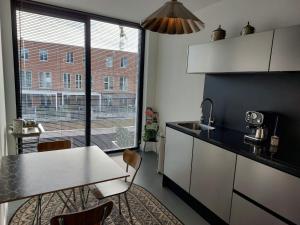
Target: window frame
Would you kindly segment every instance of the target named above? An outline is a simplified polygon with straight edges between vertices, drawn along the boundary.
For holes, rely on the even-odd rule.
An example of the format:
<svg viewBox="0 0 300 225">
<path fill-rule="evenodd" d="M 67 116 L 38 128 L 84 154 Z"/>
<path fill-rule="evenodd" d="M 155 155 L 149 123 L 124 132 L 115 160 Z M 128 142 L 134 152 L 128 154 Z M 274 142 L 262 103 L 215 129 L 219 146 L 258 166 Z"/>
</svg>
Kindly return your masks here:
<svg viewBox="0 0 300 225">
<path fill-rule="evenodd" d="M 128 68 L 129 64 L 129 62 L 128 57 L 124 56 L 122 56 L 120 62 L 120 68 L 124 69 L 127 68 Z M 124 59 L 126 59 L 126 63 L 124 63 Z"/>
<path fill-rule="evenodd" d="M 68 64 L 74 64 L 74 52 L 72 51 L 67 51 L 66 54 L 65 62 Z"/>
<path fill-rule="evenodd" d="M 68 90 L 72 89 L 71 88 L 71 73 L 65 72 L 63 74 L 63 89 Z M 66 75 L 68 76 L 68 79 L 65 79 Z"/>
<path fill-rule="evenodd" d="M 32 71 L 30 70 L 21 70 L 21 76 L 22 82 L 20 83 L 22 83 L 21 87 L 25 89 L 31 89 L 32 87 Z M 28 71 L 30 74 L 30 87 L 26 85 L 24 87 L 24 83 L 28 84 L 27 83 L 27 82 L 28 81 L 24 82 L 23 76 L 25 76 L 25 80 L 27 80 L 27 77 L 28 73 L 27 75 Z"/>
<path fill-rule="evenodd" d="M 107 56 L 105 59 L 105 64 L 106 68 L 112 68 L 113 66 L 114 60 L 113 56 Z M 108 59 L 110 59 L 109 63 L 108 60 Z"/>
<path fill-rule="evenodd" d="M 82 75 L 80 74 L 75 74 L 75 88 L 79 90 L 82 90 Z M 76 79 L 79 77 L 80 77 L 80 79 Z M 79 84 L 81 85 L 78 85 Z"/>
<path fill-rule="evenodd" d="M 119 77 L 119 90 L 123 92 L 128 92 L 129 86 L 129 77 L 124 75 L 123 75 Z M 123 86 L 127 87 L 125 89 L 120 87 L 125 87 Z M 124 82 L 125 81 L 127 82 Z"/>
<path fill-rule="evenodd" d="M 91 20 L 95 20 L 138 29 L 139 31 L 139 49 L 138 54 L 139 58 L 137 78 L 137 89 L 136 104 L 137 102 L 136 133 L 137 137 L 136 144 L 132 149 L 139 149 L 141 143 L 142 137 L 143 100 L 144 69 L 145 51 L 145 43 L 146 39 L 145 30 L 138 23 L 127 21 L 120 19 L 77 10 L 56 6 L 49 4 L 28 0 L 11 0 L 11 16 L 12 26 L 13 48 L 15 79 L 16 105 L 16 113 L 17 117 L 22 117 L 22 111 L 21 92 L 20 81 L 19 60 L 17 32 L 17 22 L 16 11 L 19 10 L 45 15 L 52 16 L 59 18 L 72 20 L 85 23 L 85 54 L 86 58 L 85 63 L 85 82 L 86 108 L 86 119 L 85 138 L 86 146 L 89 146 L 91 142 L 91 94 L 92 93 L 91 80 Z M 117 150 L 114 152 L 122 151 L 125 149 Z M 30 58 L 30 54 L 28 52 L 28 59 Z M 53 81 L 51 79 L 51 86 L 53 85 Z"/>
<path fill-rule="evenodd" d="M 43 90 L 51 89 L 53 84 L 52 77 L 52 73 L 47 71 L 43 71 L 38 73 L 39 85 L 39 89 L 45 89 Z M 41 74 L 46 75 L 50 75 L 51 83 L 50 82 L 50 87 L 46 86 L 48 87 L 45 87 L 41 86 L 42 82 L 41 81 Z"/>
<path fill-rule="evenodd" d="M 25 61 L 29 60 L 29 49 L 27 48 L 21 48 L 20 55 L 20 59 L 25 60 Z M 28 53 L 24 53 L 25 49 L 27 52 Z M 23 57 L 26 56 L 27 55 L 27 57 Z"/>
<path fill-rule="evenodd" d="M 104 91 L 106 92 L 115 90 L 114 89 L 114 77 L 110 75 L 106 75 L 104 76 L 103 77 L 103 81 Z M 106 77 L 107 79 L 109 80 L 105 81 Z M 107 89 L 105 86 L 107 83 Z"/>
<path fill-rule="evenodd" d="M 48 62 L 48 50 L 46 49 L 39 49 L 39 61 L 42 62 Z M 41 53 L 46 53 L 46 59 L 43 59 L 44 55 L 44 54 Z"/>
</svg>

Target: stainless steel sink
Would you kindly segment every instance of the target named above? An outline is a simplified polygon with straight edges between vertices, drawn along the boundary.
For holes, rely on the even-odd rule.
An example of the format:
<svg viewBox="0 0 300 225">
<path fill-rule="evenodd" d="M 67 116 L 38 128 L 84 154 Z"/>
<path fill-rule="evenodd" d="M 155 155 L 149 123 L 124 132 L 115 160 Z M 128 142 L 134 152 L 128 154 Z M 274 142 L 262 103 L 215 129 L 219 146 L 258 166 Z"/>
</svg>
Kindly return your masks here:
<svg viewBox="0 0 300 225">
<path fill-rule="evenodd" d="M 180 123 L 176 124 L 187 129 L 194 131 L 209 130 L 213 130 L 216 128 L 214 127 L 203 124 L 199 124 L 199 122 L 182 122 L 184 123 Z"/>
</svg>

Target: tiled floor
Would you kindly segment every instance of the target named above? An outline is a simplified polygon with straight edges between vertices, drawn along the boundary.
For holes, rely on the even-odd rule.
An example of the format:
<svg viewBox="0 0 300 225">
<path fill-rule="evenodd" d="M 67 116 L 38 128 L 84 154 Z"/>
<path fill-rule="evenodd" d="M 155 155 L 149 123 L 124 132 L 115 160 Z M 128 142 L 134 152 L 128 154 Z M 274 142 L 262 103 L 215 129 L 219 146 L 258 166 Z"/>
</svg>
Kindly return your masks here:
<svg viewBox="0 0 300 225">
<path fill-rule="evenodd" d="M 168 189 L 162 187 L 162 176 L 156 172 L 157 164 L 157 158 L 155 153 L 151 152 L 145 152 L 147 153 L 142 153 L 143 159 L 142 165 L 138 174 L 136 178 L 135 183 L 142 186 L 152 193 L 155 196 L 172 212 L 186 225 L 207 225 L 208 223 L 192 209 L 179 198 L 172 192 Z M 10 218 L 16 209 L 24 201 L 19 201 L 17 202 L 9 203 L 9 210 L 8 214 Z M 122 156 L 119 154 L 111 155 L 120 165 L 125 166 L 122 161 Z"/>
</svg>

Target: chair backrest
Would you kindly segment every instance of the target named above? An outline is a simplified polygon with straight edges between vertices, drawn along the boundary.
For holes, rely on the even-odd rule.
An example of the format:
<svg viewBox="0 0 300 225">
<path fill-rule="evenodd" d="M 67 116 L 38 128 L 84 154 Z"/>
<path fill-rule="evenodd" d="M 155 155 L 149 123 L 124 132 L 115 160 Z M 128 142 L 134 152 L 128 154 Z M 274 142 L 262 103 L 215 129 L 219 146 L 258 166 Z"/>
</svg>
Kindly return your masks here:
<svg viewBox="0 0 300 225">
<path fill-rule="evenodd" d="M 50 151 L 54 150 L 58 150 L 71 148 L 71 141 L 69 140 L 63 140 L 59 141 L 47 142 L 39 143 L 37 146 L 38 153 L 39 152 Z"/>
<path fill-rule="evenodd" d="M 86 210 L 79 212 L 60 215 L 53 217 L 50 221 L 50 225 L 103 225 L 105 220 L 110 214 L 112 210 L 113 206 L 113 201 L 112 203 L 111 201 L 91 209 Z"/>
<path fill-rule="evenodd" d="M 128 172 L 129 166 L 130 166 L 135 169 L 135 171 L 131 181 L 130 188 L 132 184 L 139 169 L 142 161 L 142 157 L 136 152 L 128 149 L 123 152 L 123 161 L 127 164 L 126 168 L 126 172 Z M 125 180 L 127 181 L 126 177 Z"/>
</svg>

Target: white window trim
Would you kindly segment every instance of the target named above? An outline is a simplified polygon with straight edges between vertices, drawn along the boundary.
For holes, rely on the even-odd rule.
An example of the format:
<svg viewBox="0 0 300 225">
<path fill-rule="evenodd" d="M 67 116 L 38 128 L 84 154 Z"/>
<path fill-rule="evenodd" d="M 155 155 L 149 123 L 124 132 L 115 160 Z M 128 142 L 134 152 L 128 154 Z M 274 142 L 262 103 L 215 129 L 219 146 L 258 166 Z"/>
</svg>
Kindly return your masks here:
<svg viewBox="0 0 300 225">
<path fill-rule="evenodd" d="M 63 89 L 70 90 L 71 88 L 71 74 L 66 72 L 64 73 L 63 74 Z M 68 84 L 69 87 L 66 87 L 65 82 L 65 74 L 68 74 L 69 76 L 69 80 L 68 78 L 69 82 L 69 86 Z"/>
<path fill-rule="evenodd" d="M 32 71 L 30 70 L 23 70 L 22 69 L 21 74 L 22 88 L 27 89 L 31 89 L 32 87 L 32 77 L 33 79 L 32 75 Z M 25 85 L 27 86 L 22 86 L 24 85 L 23 82 L 22 71 L 23 73 L 26 77 L 26 73 L 29 72 L 30 72 L 31 79 L 30 86 Z"/>
<path fill-rule="evenodd" d="M 120 91 L 125 92 L 127 92 L 129 88 L 128 77 L 129 76 L 120 76 L 120 79 L 119 80 L 121 85 L 121 79 L 122 81 L 122 87 L 126 86 L 124 87 L 126 87 L 126 89 L 122 89 L 120 84 Z M 126 79 L 127 83 L 127 84 L 128 85 L 123 85 L 126 84 L 126 82 L 124 82 Z"/>
<path fill-rule="evenodd" d="M 29 54 L 29 49 L 27 48 L 21 48 L 20 57 L 22 60 L 27 60 L 25 61 L 29 60 L 29 57 L 30 57 Z M 22 54 L 24 50 L 27 50 L 28 55 L 27 53 L 28 57 L 28 58 L 22 58 Z M 25 55 L 24 53 L 23 55 Z"/>
<path fill-rule="evenodd" d="M 114 80 L 113 76 L 104 76 L 103 79 L 104 91 L 113 91 L 114 89 Z M 105 88 L 105 84 L 108 83 L 108 89 Z M 110 83 L 113 83 L 112 84 L 112 88 L 110 88 Z M 106 83 L 105 78 L 108 78 L 108 80 Z M 111 82 L 110 82 L 110 78 L 111 78 Z"/>
<path fill-rule="evenodd" d="M 114 60 L 113 56 L 107 56 L 105 60 L 105 64 L 107 68 L 112 68 L 113 66 Z M 111 59 L 111 61 L 108 66 L 108 59 Z"/>
<path fill-rule="evenodd" d="M 40 72 L 38 73 L 39 81 L 39 88 L 42 89 L 51 89 L 53 84 L 52 75 L 52 73 L 50 72 Z M 49 73 L 51 80 L 50 87 L 42 87 L 41 84 L 42 84 L 41 81 L 41 74 L 47 74 L 45 73 Z"/>
<path fill-rule="evenodd" d="M 48 54 L 48 50 L 44 49 L 39 49 L 39 60 L 42 62 L 47 62 L 48 60 Z M 41 54 L 42 52 L 46 52 L 47 58 L 46 56 L 47 59 L 45 60 L 46 59 L 41 59 Z"/>
<path fill-rule="evenodd" d="M 66 56 L 66 63 L 70 64 L 74 64 L 74 52 L 72 51 L 67 51 Z M 72 62 L 69 62 L 68 59 L 68 54 L 71 53 L 72 53 Z"/>
<path fill-rule="evenodd" d="M 82 87 L 82 75 L 80 74 L 75 74 L 75 87 L 76 89 L 80 89 L 81 91 Z M 78 85 L 80 82 L 80 87 L 78 87 Z M 77 77 L 80 77 L 80 79 L 77 79 Z"/>
<path fill-rule="evenodd" d="M 123 56 L 121 58 L 120 64 L 120 68 L 128 68 L 129 63 L 128 58 L 129 57 Z M 127 64 L 128 65 L 124 66 L 125 65 L 123 61 L 125 59 L 127 60 Z"/>
</svg>

